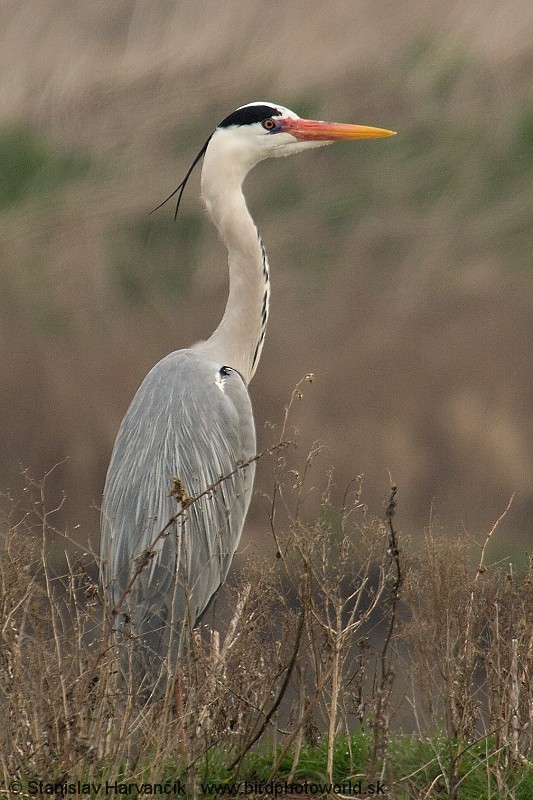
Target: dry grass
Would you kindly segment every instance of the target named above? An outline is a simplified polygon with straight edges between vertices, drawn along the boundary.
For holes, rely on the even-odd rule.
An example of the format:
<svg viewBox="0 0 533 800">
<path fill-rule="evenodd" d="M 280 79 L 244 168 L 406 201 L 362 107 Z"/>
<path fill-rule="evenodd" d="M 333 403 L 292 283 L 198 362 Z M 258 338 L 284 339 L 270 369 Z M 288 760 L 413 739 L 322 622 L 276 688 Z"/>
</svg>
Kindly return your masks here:
<svg viewBox="0 0 533 800">
<path fill-rule="evenodd" d="M 428 737 L 438 728 L 447 746 L 447 767 L 440 767 L 450 797 L 461 797 L 458 791 L 464 777 L 458 768 L 462 757 L 477 742 L 491 739 L 492 773 L 499 791 L 498 797 L 508 797 L 503 777 L 513 771 L 513 766 L 529 759 L 533 753 L 533 558 L 526 575 L 514 575 L 512 564 L 488 566 L 485 561 L 486 545 L 496 532 L 497 522 L 481 545 L 477 545 L 465 536 L 452 538 L 440 530 L 431 527 L 418 554 L 410 559 L 403 598 L 410 614 L 404 633 L 408 648 L 408 666 L 411 677 L 410 701 L 420 737 Z M 480 556 L 473 562 L 479 548 Z"/>
<path fill-rule="evenodd" d="M 212 752 L 224 753 L 228 768 L 237 773 L 247 752 L 264 733 L 274 734 L 295 759 L 308 732 L 328 728 L 332 744 L 338 730 L 348 731 L 353 713 L 363 714 L 363 679 L 367 671 L 364 646 L 353 662 L 349 657 L 376 611 L 386 589 L 389 571 L 385 527 L 368 519 L 356 493 L 347 492 L 339 527 L 328 521 L 330 504 L 327 486 L 322 501 L 323 516 L 310 527 L 301 517 L 313 455 L 306 462 L 303 476 L 283 472 L 282 457 L 277 458 L 275 494 L 272 499 L 272 517 L 279 557 L 272 563 L 251 563 L 241 585 L 234 587 L 233 611 L 225 634 L 194 632 L 181 668 L 184 699 L 182 723 L 187 735 L 183 742 L 175 712 L 173 687 L 161 701 L 145 705 L 131 688 L 117 680 L 120 657 L 109 628 L 108 613 L 87 554 L 77 561 L 69 559 L 66 573 L 54 577 L 48 561 L 49 541 L 59 535 L 45 506 L 45 483 L 28 482 L 24 508 L 14 503 L 7 518 L 0 582 L 3 660 L 0 681 L 3 714 L 1 758 L 4 776 L 46 774 L 93 777 L 105 767 L 107 776 L 120 776 L 126 758 L 137 769 L 159 776 L 173 758 L 193 776 Z M 282 532 L 274 525 L 278 503 L 291 521 Z M 328 758 L 328 772 L 332 773 L 332 748 Z"/>
<path fill-rule="evenodd" d="M 126 406 L 145 373 L 163 355 L 209 334 L 220 320 L 226 293 L 225 254 L 203 214 L 194 182 L 174 226 L 171 211 L 146 214 L 177 184 L 214 124 L 240 103 L 261 97 L 290 105 L 302 114 L 379 124 L 400 131 L 393 141 L 336 147 L 257 167 L 245 188 L 270 257 L 273 281 L 272 314 L 261 364 L 251 388 L 257 422 L 276 418 L 297 377 L 308 369 L 317 375 L 314 405 L 306 409 L 301 425 L 308 449 L 316 435 L 334 452 L 339 479 L 347 483 L 354 468 L 365 474 L 367 501 L 376 508 L 387 490 L 385 476 L 389 467 L 401 486 L 406 524 L 421 528 L 433 499 L 445 524 L 488 527 L 511 492 L 517 492 L 507 532 L 527 541 L 531 499 L 533 415 L 524 376 L 530 374 L 532 301 L 530 263 L 531 155 L 531 5 L 522 0 L 468 3 L 421 0 L 397 6 L 391 14 L 384 3 L 337 0 L 332 4 L 299 2 L 265 4 L 255 0 L 201 3 L 94 2 L 66 9 L 56 0 L 3 2 L 0 11 L 1 121 L 0 250 L 0 369 L 5 387 L 0 412 L 1 486 L 16 486 L 20 461 L 38 476 L 62 461 L 49 485 L 50 497 L 67 492 L 62 519 L 83 526 L 87 539 L 98 525 L 89 505 L 98 504 L 112 443 Z M 11 196 L 4 197 L 5 170 L 15 182 Z M 261 531 L 257 507 L 249 517 L 250 530 Z"/>
<path fill-rule="evenodd" d="M 338 741 L 350 742 L 353 730 L 363 730 L 368 742 L 368 758 L 350 754 L 351 771 L 384 780 L 395 797 L 457 798 L 465 779 L 465 753 L 486 741 L 487 760 L 471 765 L 505 796 L 515 765 L 525 766 L 532 753 L 533 573 L 520 576 L 485 563 L 485 548 L 472 568 L 473 542 L 429 528 L 423 547 L 414 553 L 395 528 L 396 489 L 391 491 L 384 523 L 372 518 L 362 502 L 359 480 L 347 487 L 342 504 L 333 503 L 334 485 L 331 472 L 322 481 L 320 511 L 312 523 L 306 516 L 306 499 L 320 488 L 314 466 L 319 447 L 295 470 L 290 447 L 276 450 L 269 514 L 278 557 L 248 563 L 241 579 L 231 587 L 228 618 L 218 617 L 217 629 L 194 631 L 181 666 L 182 716 L 176 717 L 174 690 L 153 704 L 140 699 L 133 688 L 118 681 L 119 655 L 110 632 L 105 601 L 95 580 L 94 559 L 86 554 L 69 558 L 66 570 L 56 577 L 48 561 L 49 542 L 60 535 L 53 527 L 54 514 L 46 511 L 46 482 L 29 481 L 21 503 L 5 497 L 4 551 L 0 566 L 0 764 L 6 785 L 16 774 L 26 781 L 36 776 L 50 780 L 103 780 L 159 781 L 180 775 L 193 792 L 200 779 L 238 778 L 245 774 L 247 759 L 258 744 L 271 748 L 270 775 L 302 776 L 300 762 L 311 745 L 324 741 L 324 778 L 331 781 L 338 775 Z M 423 762 L 399 775 L 393 759 L 400 711 L 405 722 L 407 705 L 420 743 L 427 743 Z"/>
</svg>

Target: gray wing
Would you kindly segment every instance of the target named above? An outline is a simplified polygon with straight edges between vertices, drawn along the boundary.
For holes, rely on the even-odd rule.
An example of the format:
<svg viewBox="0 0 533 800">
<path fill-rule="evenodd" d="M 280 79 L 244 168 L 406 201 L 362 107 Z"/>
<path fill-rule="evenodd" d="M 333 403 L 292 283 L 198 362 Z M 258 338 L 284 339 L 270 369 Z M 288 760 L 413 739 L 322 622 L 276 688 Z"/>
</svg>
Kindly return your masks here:
<svg viewBox="0 0 533 800">
<path fill-rule="evenodd" d="M 151 370 L 137 392 L 120 426 L 106 479 L 102 512 L 102 557 L 104 582 L 113 606 L 119 606 L 122 620 L 131 623 L 132 632 L 145 646 L 152 669 L 169 655 L 174 664 L 179 650 L 183 627 L 194 625 L 225 578 L 238 543 L 250 501 L 255 467 L 254 463 L 236 470 L 239 463 L 247 463 L 255 454 L 256 443 L 252 411 L 246 386 L 238 373 L 191 350 L 172 352 Z M 175 492 L 171 494 L 175 478 L 179 479 L 189 497 L 194 497 L 227 476 L 207 495 L 183 509 L 177 520 L 157 539 L 165 525 L 182 508 Z M 139 557 L 156 542 L 153 556 L 139 573 Z"/>
</svg>

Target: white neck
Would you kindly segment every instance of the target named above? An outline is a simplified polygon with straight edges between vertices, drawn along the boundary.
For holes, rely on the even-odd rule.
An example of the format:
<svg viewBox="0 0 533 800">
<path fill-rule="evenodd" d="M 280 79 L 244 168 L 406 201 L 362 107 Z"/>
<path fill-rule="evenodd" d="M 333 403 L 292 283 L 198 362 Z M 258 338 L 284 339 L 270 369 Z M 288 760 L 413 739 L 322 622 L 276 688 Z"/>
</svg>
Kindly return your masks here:
<svg viewBox="0 0 533 800">
<path fill-rule="evenodd" d="M 270 291 L 268 264 L 263 246 L 246 204 L 241 188 L 244 178 L 257 159 L 249 163 L 243 163 L 241 154 L 231 146 L 231 142 L 224 136 L 218 136 L 213 138 L 205 154 L 201 181 L 203 198 L 208 211 L 228 251 L 229 283 L 229 295 L 223 317 L 219 325 L 208 340 L 195 346 L 218 360 L 221 364 L 238 370 L 246 383 L 250 382 L 257 366 L 262 348 L 268 314 Z"/>
</svg>

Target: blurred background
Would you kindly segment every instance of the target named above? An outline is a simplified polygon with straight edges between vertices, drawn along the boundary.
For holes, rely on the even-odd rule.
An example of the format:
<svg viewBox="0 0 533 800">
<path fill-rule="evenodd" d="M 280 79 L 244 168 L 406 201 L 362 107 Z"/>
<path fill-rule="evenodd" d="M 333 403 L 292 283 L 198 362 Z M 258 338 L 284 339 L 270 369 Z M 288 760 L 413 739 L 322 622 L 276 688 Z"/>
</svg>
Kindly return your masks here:
<svg viewBox="0 0 533 800">
<path fill-rule="evenodd" d="M 444 530 L 464 529 L 482 538 L 515 493 L 513 504 L 500 529 L 501 556 L 522 560 L 532 544 L 533 486 L 533 272 L 533 5 L 525 0 L 417 0 L 404 4 L 372 0 L 290 1 L 95 0 L 66 3 L 59 0 L 3 0 L 0 17 L 0 489 L 17 497 L 24 485 L 23 468 L 38 480 L 54 467 L 45 484 L 50 509 L 62 502 L 54 523 L 98 544 L 98 506 L 111 448 L 123 414 L 145 373 L 164 354 L 211 334 L 223 311 L 227 290 L 226 255 L 199 201 L 198 175 L 191 181 L 175 224 L 170 204 L 149 217 L 147 213 L 174 189 L 214 126 L 237 106 L 256 99 L 286 104 L 302 116 L 381 126 L 399 131 L 395 139 L 340 144 L 290 159 L 261 163 L 247 181 L 247 197 L 270 257 L 273 285 L 271 316 L 261 363 L 251 388 L 261 450 L 275 441 L 292 390 L 307 372 L 315 375 L 294 412 L 301 464 L 314 441 L 323 445 L 319 471 L 332 466 L 338 499 L 353 476 L 363 474 L 363 500 L 380 516 L 391 476 L 399 487 L 398 528 L 416 539 L 433 516 Z M 268 504 L 261 495 L 272 487 L 272 459 L 259 464 L 257 488 L 242 546 L 269 537 Z"/>
</svg>

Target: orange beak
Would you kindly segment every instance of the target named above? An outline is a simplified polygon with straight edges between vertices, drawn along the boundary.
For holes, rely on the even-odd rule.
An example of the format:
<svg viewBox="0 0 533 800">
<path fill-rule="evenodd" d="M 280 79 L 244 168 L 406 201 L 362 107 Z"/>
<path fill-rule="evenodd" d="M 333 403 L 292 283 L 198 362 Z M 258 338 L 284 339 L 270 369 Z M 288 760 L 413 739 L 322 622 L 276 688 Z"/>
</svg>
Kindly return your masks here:
<svg viewBox="0 0 533 800">
<path fill-rule="evenodd" d="M 299 141 L 328 141 L 362 139 L 378 138 L 396 135 L 395 131 L 360 125 L 337 123 L 331 123 L 320 121 L 301 119 L 283 118 L 277 121 L 282 131 L 290 134 Z"/>
</svg>

